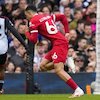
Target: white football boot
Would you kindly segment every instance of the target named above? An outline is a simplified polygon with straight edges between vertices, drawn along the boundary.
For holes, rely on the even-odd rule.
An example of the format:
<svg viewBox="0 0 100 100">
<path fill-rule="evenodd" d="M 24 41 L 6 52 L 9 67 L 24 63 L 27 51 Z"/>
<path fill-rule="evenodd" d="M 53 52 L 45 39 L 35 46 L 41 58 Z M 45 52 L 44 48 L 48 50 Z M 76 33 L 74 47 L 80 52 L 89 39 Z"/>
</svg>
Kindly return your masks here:
<svg viewBox="0 0 100 100">
<path fill-rule="evenodd" d="M 71 98 L 79 97 L 85 94 L 84 93 L 84 92 L 79 86 L 74 92 L 72 95 L 73 96 L 68 97 Z"/>
</svg>

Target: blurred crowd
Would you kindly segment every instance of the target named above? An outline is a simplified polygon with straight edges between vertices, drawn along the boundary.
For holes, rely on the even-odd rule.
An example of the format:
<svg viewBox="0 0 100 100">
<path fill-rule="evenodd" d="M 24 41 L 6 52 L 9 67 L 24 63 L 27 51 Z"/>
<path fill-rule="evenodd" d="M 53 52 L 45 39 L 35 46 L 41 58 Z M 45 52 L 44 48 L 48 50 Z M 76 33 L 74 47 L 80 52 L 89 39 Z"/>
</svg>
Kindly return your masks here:
<svg viewBox="0 0 100 100">
<path fill-rule="evenodd" d="M 96 19 L 96 0 L 0 0 L 0 16 L 6 16 L 10 19 L 14 26 L 26 42 L 27 40 L 24 34 L 25 25 L 29 24 L 25 16 L 24 11 L 28 4 L 30 3 L 36 6 L 37 8 L 38 13 L 45 13 L 50 15 L 52 14 L 56 14 L 63 13 L 66 17 L 67 21 L 68 19 L 70 31 L 68 32 L 70 33 L 69 46 L 68 57 L 72 57 L 72 58 L 74 61 L 75 65 L 76 73 L 81 72 L 95 72 L 96 64 Z M 26 62 L 25 64 L 26 58 L 26 51 L 25 49 L 17 39 L 10 33 L 9 34 L 8 38 L 9 42 L 8 59 L 6 70 L 7 73 L 14 73 L 12 72 L 19 73 L 24 72 L 25 70 Z M 33 69 L 34 72 L 39 72 L 39 65 L 41 61 L 41 60 L 45 55 L 51 48 L 50 41 L 39 35 L 37 44 L 35 46 L 34 60 Z M 63 35 L 64 33 L 64 28 L 61 22 L 56 22 L 56 23 L 58 30 L 62 32 Z M 65 69 L 66 71 L 71 72 L 70 68 L 67 65 L 67 60 L 66 58 Z"/>
</svg>

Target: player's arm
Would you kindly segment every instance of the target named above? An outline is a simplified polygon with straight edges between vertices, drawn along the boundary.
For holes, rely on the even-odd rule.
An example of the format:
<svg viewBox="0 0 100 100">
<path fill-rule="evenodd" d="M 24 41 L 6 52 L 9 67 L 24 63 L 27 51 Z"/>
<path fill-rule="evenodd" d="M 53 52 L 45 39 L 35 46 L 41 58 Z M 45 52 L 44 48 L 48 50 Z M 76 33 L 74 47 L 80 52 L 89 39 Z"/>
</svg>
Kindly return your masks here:
<svg viewBox="0 0 100 100">
<path fill-rule="evenodd" d="M 36 24 L 30 24 L 29 27 L 30 28 L 25 30 L 27 30 L 25 33 L 26 37 L 32 42 L 35 44 L 37 42 L 38 34 L 38 30 Z"/>
<path fill-rule="evenodd" d="M 35 30 L 31 31 L 29 33 L 29 31 L 25 33 L 26 37 L 32 42 L 35 44 L 37 42 L 38 32 Z"/>
<path fill-rule="evenodd" d="M 70 40 L 69 29 L 68 21 L 65 16 L 64 14 L 54 14 L 56 15 L 52 15 L 53 20 L 56 21 L 61 21 L 62 25 L 63 24 L 65 32 L 65 37 L 69 40 Z"/>
<path fill-rule="evenodd" d="M 68 22 L 64 14 L 55 14 L 53 15 L 52 16 L 53 20 L 56 21 L 61 21 L 62 25 L 63 24 L 65 31 L 65 33 L 69 33 L 69 29 Z"/>
<path fill-rule="evenodd" d="M 25 48 L 26 49 L 28 49 L 28 47 L 24 40 L 18 32 L 14 27 L 13 25 L 8 18 L 5 18 L 6 23 L 5 21 L 7 29 L 11 31 L 14 36 L 18 39 Z"/>
</svg>

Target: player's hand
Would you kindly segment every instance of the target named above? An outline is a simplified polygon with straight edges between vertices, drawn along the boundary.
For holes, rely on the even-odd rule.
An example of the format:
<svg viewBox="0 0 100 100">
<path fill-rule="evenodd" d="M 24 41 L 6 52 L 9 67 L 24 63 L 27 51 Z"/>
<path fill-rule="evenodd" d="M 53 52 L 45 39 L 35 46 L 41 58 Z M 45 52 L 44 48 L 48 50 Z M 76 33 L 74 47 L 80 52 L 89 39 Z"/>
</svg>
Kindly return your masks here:
<svg viewBox="0 0 100 100">
<path fill-rule="evenodd" d="M 71 34 L 67 33 L 66 32 L 65 37 L 69 42 L 70 39 L 70 35 Z"/>
</svg>

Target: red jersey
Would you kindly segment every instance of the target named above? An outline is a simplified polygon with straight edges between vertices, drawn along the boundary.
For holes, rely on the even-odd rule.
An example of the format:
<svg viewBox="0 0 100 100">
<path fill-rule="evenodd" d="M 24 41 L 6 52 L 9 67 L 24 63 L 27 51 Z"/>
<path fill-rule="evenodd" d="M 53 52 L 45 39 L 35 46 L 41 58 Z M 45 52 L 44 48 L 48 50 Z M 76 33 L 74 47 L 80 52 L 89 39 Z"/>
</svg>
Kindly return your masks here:
<svg viewBox="0 0 100 100">
<path fill-rule="evenodd" d="M 64 26 L 65 30 L 65 33 L 68 33 L 69 31 L 68 25 L 68 21 L 67 21 L 65 16 L 62 14 L 52 15 L 52 16 L 41 14 L 35 14 L 31 20 L 30 19 L 29 26 L 29 30 L 31 31 L 27 32 L 26 31 L 26 36 L 27 36 L 29 40 L 35 43 L 36 43 L 38 35 L 38 33 L 45 37 L 46 38 L 50 40 L 53 45 L 57 45 L 62 44 L 67 42 L 66 38 L 64 37 L 62 33 L 59 32 L 55 24 L 55 21 L 61 21 Z"/>
</svg>

